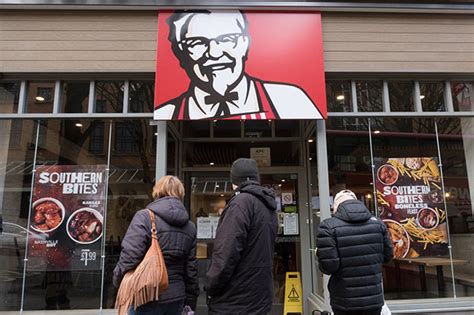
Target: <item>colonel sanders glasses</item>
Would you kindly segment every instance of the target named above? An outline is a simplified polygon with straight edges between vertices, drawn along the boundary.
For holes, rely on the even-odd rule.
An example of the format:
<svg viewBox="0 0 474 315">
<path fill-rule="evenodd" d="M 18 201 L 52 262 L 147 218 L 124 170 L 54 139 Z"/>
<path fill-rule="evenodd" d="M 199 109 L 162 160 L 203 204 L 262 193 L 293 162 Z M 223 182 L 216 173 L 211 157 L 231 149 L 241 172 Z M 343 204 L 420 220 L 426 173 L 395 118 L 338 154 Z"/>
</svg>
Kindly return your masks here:
<svg viewBox="0 0 474 315">
<path fill-rule="evenodd" d="M 239 38 L 244 36 L 244 34 L 238 33 L 232 34 L 224 34 L 219 36 L 215 38 L 197 37 L 186 38 L 179 42 L 181 49 L 185 50 L 191 55 L 199 58 L 205 54 L 209 49 L 213 41 L 218 45 L 220 49 L 224 50 L 229 49 L 234 49 L 238 44 Z"/>
</svg>

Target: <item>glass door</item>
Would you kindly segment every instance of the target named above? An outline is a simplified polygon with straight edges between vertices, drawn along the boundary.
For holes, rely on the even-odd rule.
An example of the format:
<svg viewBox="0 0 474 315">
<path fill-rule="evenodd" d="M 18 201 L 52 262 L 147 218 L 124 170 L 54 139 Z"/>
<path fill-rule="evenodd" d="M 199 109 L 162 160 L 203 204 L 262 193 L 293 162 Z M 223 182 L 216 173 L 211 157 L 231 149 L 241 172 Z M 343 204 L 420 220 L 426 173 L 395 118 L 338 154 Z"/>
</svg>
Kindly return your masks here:
<svg viewBox="0 0 474 315">
<path fill-rule="evenodd" d="M 278 218 L 279 223 L 275 249 L 273 272 L 274 276 L 273 314 L 282 314 L 284 301 L 286 272 L 293 271 L 302 272 L 300 233 L 300 213 L 302 209 L 299 197 L 300 195 L 297 172 L 285 174 L 261 174 L 261 184 L 275 190 L 276 194 Z M 197 255 L 198 261 L 198 273 L 201 291 L 198 301 L 197 314 L 207 314 L 206 298 L 204 288 L 206 274 L 212 255 L 215 233 L 220 215 L 222 211 L 233 192 L 228 173 L 203 173 L 188 173 L 185 177 L 186 191 L 191 192 L 187 197 L 186 204 L 193 222 L 197 225 L 198 231 Z"/>
</svg>

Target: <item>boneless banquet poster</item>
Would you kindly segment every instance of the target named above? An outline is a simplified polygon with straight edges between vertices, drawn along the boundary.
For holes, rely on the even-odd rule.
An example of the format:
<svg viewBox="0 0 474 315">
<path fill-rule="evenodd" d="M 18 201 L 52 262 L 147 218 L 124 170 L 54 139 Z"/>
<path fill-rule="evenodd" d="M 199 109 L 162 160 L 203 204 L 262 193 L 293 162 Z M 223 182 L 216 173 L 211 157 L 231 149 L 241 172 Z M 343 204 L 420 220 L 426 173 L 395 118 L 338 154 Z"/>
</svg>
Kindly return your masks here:
<svg viewBox="0 0 474 315">
<path fill-rule="evenodd" d="M 104 216 L 107 182 L 105 165 L 84 166 L 76 165 L 56 165 L 52 166 L 40 166 L 36 168 L 30 217 L 30 227 L 31 235 L 28 242 L 28 269 L 33 270 L 91 270 L 100 269 L 101 239 L 103 235 Z"/>
<path fill-rule="evenodd" d="M 395 258 L 403 258 L 425 256 L 437 256 L 446 255 L 448 248 L 447 223 L 446 212 L 440 174 L 437 159 L 433 157 L 407 157 L 405 158 L 385 158 L 377 159 L 375 165 L 377 204 L 380 217 L 386 225 L 393 244 Z"/>
</svg>

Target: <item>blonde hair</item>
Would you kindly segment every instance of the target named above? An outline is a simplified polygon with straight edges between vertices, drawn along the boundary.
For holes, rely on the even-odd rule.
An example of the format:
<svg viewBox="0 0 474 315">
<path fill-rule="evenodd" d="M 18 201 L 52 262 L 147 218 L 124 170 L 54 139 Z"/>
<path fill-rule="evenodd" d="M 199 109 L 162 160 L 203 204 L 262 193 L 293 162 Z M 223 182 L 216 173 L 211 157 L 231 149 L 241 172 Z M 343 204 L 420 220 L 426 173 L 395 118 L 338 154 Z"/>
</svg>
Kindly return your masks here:
<svg viewBox="0 0 474 315">
<path fill-rule="evenodd" d="M 178 177 L 174 176 L 167 175 L 160 178 L 153 188 L 152 195 L 153 199 L 158 199 L 166 196 L 170 196 L 175 197 L 181 200 L 184 200 L 185 191 L 182 183 Z"/>
</svg>

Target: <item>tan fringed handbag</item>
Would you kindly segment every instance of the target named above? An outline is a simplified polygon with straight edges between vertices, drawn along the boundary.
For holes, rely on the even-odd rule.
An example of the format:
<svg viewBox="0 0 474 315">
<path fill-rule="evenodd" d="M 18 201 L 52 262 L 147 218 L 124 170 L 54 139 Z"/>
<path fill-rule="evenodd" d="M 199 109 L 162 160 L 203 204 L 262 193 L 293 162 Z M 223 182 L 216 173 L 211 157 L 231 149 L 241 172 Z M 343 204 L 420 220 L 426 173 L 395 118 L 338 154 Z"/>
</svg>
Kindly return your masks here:
<svg viewBox="0 0 474 315">
<path fill-rule="evenodd" d="M 124 276 L 119 288 L 116 300 L 115 306 L 118 310 L 118 315 L 126 315 L 129 309 L 132 305 L 136 308 L 149 302 L 156 301 L 159 299 L 159 294 L 168 288 L 168 275 L 167 270 L 161 249 L 158 242 L 154 213 L 148 209 L 152 225 L 151 233 L 152 239 L 151 244 L 145 256 L 135 269 L 128 271 Z"/>
</svg>

